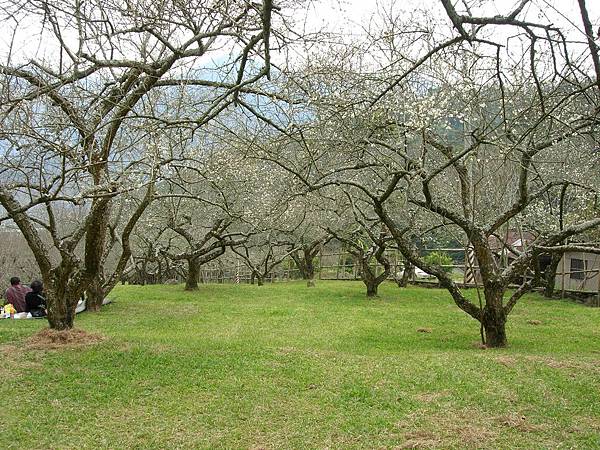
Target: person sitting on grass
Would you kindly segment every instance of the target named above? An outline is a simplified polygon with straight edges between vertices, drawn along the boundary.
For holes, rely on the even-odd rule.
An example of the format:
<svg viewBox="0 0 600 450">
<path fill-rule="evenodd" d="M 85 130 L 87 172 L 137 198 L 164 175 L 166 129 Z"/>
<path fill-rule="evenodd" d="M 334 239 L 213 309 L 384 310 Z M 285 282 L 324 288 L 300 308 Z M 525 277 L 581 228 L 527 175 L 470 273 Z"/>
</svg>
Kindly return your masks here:
<svg viewBox="0 0 600 450">
<path fill-rule="evenodd" d="M 25 299 L 27 292 L 28 294 L 31 290 L 29 287 L 22 285 L 19 277 L 11 277 L 10 282 L 11 286 L 5 292 L 6 304 L 12 304 L 17 313 L 26 311 L 26 303 Z"/>
<path fill-rule="evenodd" d="M 31 292 L 27 293 L 25 297 L 27 312 L 31 313 L 32 317 L 43 317 L 47 315 L 46 304 L 46 300 L 43 294 L 43 284 L 40 280 L 36 280 L 31 283 Z"/>
</svg>

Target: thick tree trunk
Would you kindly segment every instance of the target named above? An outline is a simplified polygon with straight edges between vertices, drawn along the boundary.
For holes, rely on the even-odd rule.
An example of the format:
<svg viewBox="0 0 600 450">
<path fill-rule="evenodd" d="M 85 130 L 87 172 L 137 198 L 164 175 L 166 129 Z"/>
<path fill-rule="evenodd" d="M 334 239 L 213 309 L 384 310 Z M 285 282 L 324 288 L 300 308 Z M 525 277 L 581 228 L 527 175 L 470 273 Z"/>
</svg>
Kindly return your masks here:
<svg viewBox="0 0 600 450">
<path fill-rule="evenodd" d="M 58 266 L 48 272 L 42 274 L 47 311 L 47 317 L 50 328 L 58 330 L 72 329 L 75 316 L 75 310 L 79 299 L 86 289 L 91 280 L 86 278 L 86 275 L 77 264 L 76 260 L 69 260 L 64 258 Z"/>
<path fill-rule="evenodd" d="M 87 296 L 86 301 L 86 310 L 92 312 L 96 312 L 100 311 L 105 294 L 103 287 L 103 279 L 99 276 L 95 276 L 92 281 L 86 292 Z"/>
<path fill-rule="evenodd" d="M 505 329 L 507 317 L 504 311 L 503 302 L 504 289 L 496 287 L 492 288 L 486 286 L 485 293 L 485 300 L 486 302 L 481 320 L 485 334 L 485 343 L 487 347 L 506 347 L 508 342 Z"/>
<path fill-rule="evenodd" d="M 377 296 L 378 290 L 378 285 L 373 281 L 367 283 L 365 280 L 365 284 L 367 288 L 367 297 L 373 297 Z"/>
<path fill-rule="evenodd" d="M 361 278 L 367 289 L 366 293 L 367 297 L 374 297 L 377 295 L 378 287 L 379 283 L 374 274 L 371 267 L 369 265 L 369 261 L 359 257 L 361 270 L 360 269 L 360 274 Z"/>
<path fill-rule="evenodd" d="M 314 267 L 312 263 L 312 258 L 308 258 L 306 257 L 295 259 L 294 260 L 302 278 L 307 281 L 307 287 L 315 287 L 314 276 Z"/>
<path fill-rule="evenodd" d="M 303 280 L 309 280 L 313 278 L 314 276 L 314 269 L 311 263 L 311 267 L 308 265 L 306 260 L 304 259 L 300 259 L 302 260 L 296 261 L 296 264 L 301 276 Z"/>
<path fill-rule="evenodd" d="M 301 258 L 298 252 L 290 255 L 294 261 L 303 279 L 307 281 L 307 287 L 315 287 L 314 275 L 315 277 L 315 270 L 313 262 L 314 255 L 309 251 L 304 250 Z"/>
<path fill-rule="evenodd" d="M 310 255 L 305 255 L 304 261 L 305 265 L 305 272 L 307 283 L 307 287 L 315 287 L 315 283 L 314 279 L 315 275 L 315 271 L 312 258 L 312 255 L 308 254 Z"/>
<path fill-rule="evenodd" d="M 484 318 L 484 323 L 483 323 L 485 335 L 485 345 L 488 347 L 499 348 L 507 346 L 507 339 L 505 327 L 505 321 L 493 319 L 493 318 L 488 319 Z"/>
<path fill-rule="evenodd" d="M 141 268 L 139 271 L 139 284 L 143 286 L 146 285 L 147 279 L 147 262 L 145 259 L 142 263 Z"/>
<path fill-rule="evenodd" d="M 107 245 L 107 234 L 111 209 L 111 200 L 95 199 L 93 202 L 91 215 L 92 223 L 86 232 L 85 241 L 85 277 L 89 279 L 89 285 L 86 290 L 87 294 L 86 307 L 87 311 L 96 312 L 100 311 L 105 292 L 103 288 L 104 282 L 104 263 L 110 249 L 111 245 Z M 107 166 L 103 163 L 92 167 L 92 174 L 96 185 L 101 183 L 102 176 L 105 172 Z M 82 297 L 78 295 L 77 300 Z"/>
<path fill-rule="evenodd" d="M 258 274 L 256 278 L 257 282 L 258 287 L 259 286 L 263 286 L 264 284 L 264 280 L 262 276 L 259 275 Z"/>
<path fill-rule="evenodd" d="M 552 297 L 554 293 L 556 278 L 556 272 L 562 256 L 561 254 L 552 254 L 551 260 L 549 264 L 545 270 L 544 276 L 546 284 L 544 291 L 544 296 L 548 298 Z"/>
<path fill-rule="evenodd" d="M 411 279 L 413 278 L 413 276 L 415 269 L 414 265 L 408 262 L 404 262 L 404 268 L 402 276 L 397 282 L 398 287 L 406 287 Z"/>
<path fill-rule="evenodd" d="M 198 290 L 198 281 L 200 270 L 200 265 L 197 258 L 188 259 L 188 272 L 186 280 L 185 290 L 189 291 Z"/>
<path fill-rule="evenodd" d="M 48 320 L 50 328 L 57 330 L 67 330 L 73 328 L 75 314 L 69 310 L 63 302 L 55 302 L 54 307 L 48 310 Z"/>
<path fill-rule="evenodd" d="M 65 330 L 73 328 L 75 313 L 75 309 L 79 299 L 83 291 L 79 289 L 73 289 L 73 285 L 69 290 L 67 276 L 63 272 L 63 276 L 53 284 L 51 280 L 45 279 L 44 282 L 45 287 L 44 292 L 47 304 L 47 309 L 48 315 L 47 317 L 50 328 L 57 330 Z"/>
</svg>

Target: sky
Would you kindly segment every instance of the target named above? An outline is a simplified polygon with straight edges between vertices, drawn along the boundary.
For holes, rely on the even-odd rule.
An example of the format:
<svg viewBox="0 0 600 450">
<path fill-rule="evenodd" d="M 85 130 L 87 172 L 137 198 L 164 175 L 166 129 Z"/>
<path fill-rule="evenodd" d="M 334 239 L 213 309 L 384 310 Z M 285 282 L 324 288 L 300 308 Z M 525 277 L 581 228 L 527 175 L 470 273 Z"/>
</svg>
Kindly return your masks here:
<svg viewBox="0 0 600 450">
<path fill-rule="evenodd" d="M 397 10 L 409 13 L 416 9 L 423 9 L 435 15 L 446 15 L 439 0 L 322 0 L 313 2 L 303 18 L 309 25 L 316 28 L 320 27 L 337 30 L 345 30 L 352 33 L 367 25 L 378 9 L 389 9 L 390 3 Z M 571 22 L 581 28 L 581 17 L 577 4 L 577 0 L 532 0 L 533 4 L 539 5 L 552 21 L 557 24 Z M 473 15 L 486 16 L 505 15 L 521 2 L 518 0 L 479 0 L 471 3 L 480 3 L 483 7 L 473 9 Z M 591 20 L 595 25 L 595 31 L 600 25 L 600 0 L 585 0 Z M 535 21 L 538 8 L 526 7 L 523 13 L 529 13 L 527 17 Z M 460 13 L 461 1 L 455 0 L 453 1 Z"/>
<path fill-rule="evenodd" d="M 307 7 L 296 12 L 294 17 L 298 26 L 307 31 L 314 31 L 322 29 L 346 33 L 349 37 L 362 35 L 364 28 L 368 28 L 378 11 L 387 11 L 393 4 L 393 9 L 409 14 L 416 9 L 423 9 L 434 15 L 445 17 L 445 13 L 439 0 L 305 0 Z M 569 38 L 582 41 L 586 38 L 581 31 L 581 20 L 576 0 L 531 0 L 532 4 L 538 6 L 527 6 L 524 12 L 527 18 L 536 21 L 539 13 L 547 16 L 539 19 L 580 29 L 569 33 Z M 21 20 L 18 27 L 19 31 L 14 37 L 13 63 L 16 57 L 22 61 L 35 57 L 51 56 L 56 51 L 56 47 L 52 47 L 40 36 L 38 19 Z M 482 4 L 480 8 L 473 8 L 473 14 L 489 16 L 504 14 L 513 9 L 521 0 L 468 0 L 474 4 Z M 9 20 L 3 23 L 4 32 L 0 34 L 0 61 L 6 62 L 9 48 L 14 35 L 7 31 L 14 23 Z M 600 26 L 600 0 L 585 0 L 596 31 Z M 463 0 L 453 0 L 459 9 Z"/>
</svg>

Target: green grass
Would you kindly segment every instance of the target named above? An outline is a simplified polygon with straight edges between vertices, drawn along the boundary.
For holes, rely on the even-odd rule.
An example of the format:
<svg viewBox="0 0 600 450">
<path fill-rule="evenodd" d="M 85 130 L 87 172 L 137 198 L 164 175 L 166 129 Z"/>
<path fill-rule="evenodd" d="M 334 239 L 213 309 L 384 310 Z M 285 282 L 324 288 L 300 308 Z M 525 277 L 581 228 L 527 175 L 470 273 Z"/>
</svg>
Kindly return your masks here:
<svg viewBox="0 0 600 450">
<path fill-rule="evenodd" d="M 367 300 L 360 282 L 320 282 L 312 290 L 297 282 L 259 286 L 205 285 L 196 293 L 185 293 L 180 286 L 118 287 L 112 295 L 117 301 L 98 314 L 80 314 L 76 326 L 108 337 L 104 342 L 85 348 L 41 351 L 22 349 L 25 339 L 46 324 L 41 321 L 0 321 L 1 379 L 5 381 L 0 404 L 0 448 L 55 449 L 140 448 L 494 448 L 600 448 L 600 311 L 565 301 L 552 301 L 533 295 L 524 298 L 510 317 L 508 329 L 510 347 L 499 350 L 476 349 L 478 324 L 460 311 L 443 290 L 418 288 L 398 289 L 392 282 L 383 286 L 378 299 Z M 430 333 L 416 332 L 420 328 L 431 329 Z"/>
</svg>

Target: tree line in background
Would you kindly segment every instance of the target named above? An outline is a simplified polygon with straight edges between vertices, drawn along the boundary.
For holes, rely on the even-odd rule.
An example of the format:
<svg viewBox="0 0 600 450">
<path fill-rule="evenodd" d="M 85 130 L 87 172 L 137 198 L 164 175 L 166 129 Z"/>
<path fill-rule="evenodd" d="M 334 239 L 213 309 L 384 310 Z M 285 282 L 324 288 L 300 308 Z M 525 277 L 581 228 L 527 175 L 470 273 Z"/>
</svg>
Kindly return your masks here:
<svg viewBox="0 0 600 450">
<path fill-rule="evenodd" d="M 10 0 L 3 3 L 2 18 L 15 34 L 0 64 L 0 225 L 5 236 L 18 229 L 46 287 L 49 325 L 57 329 L 72 328 L 77 301 L 85 291 L 90 310 L 98 310 L 105 295 L 123 278 L 151 263 L 163 274 L 186 275 L 186 289 L 196 289 L 201 266 L 227 253 L 244 262 L 259 285 L 280 262 L 292 259 L 303 278 L 313 285 L 315 257 L 326 243 L 334 242 L 353 254 L 370 296 L 390 273 L 389 249 L 397 249 L 405 260 L 404 275 L 417 268 L 436 277 L 460 309 L 480 323 L 487 346 L 506 346 L 506 320 L 521 296 L 534 287 L 554 285 L 552 276 L 563 253 L 574 250 L 598 253 L 600 166 L 600 37 L 595 34 L 598 18 L 591 18 L 584 0 L 574 2 L 579 24 L 551 20 L 558 12 L 536 0 L 524 0 L 494 16 L 486 13 L 490 2 L 431 2 L 429 10 L 404 11 L 383 1 L 372 19 L 353 35 L 329 30 L 306 31 L 298 13 L 307 7 L 319 9 L 320 3 L 300 0 L 251 2 L 202 1 L 192 5 L 175 1 L 137 3 L 60 1 L 51 3 Z M 471 249 L 476 259 L 483 296 L 477 305 L 467 298 L 440 258 L 424 258 L 418 250 L 422 242 L 455 242 Z M 34 52 L 19 47 L 19 36 L 26 25 L 35 26 L 45 46 Z M 506 238 L 514 231 L 535 236 L 525 247 Z M 550 260 L 545 271 L 538 265 L 542 256 Z M 384 269 L 383 274 L 372 271 L 374 260 Z"/>
</svg>

